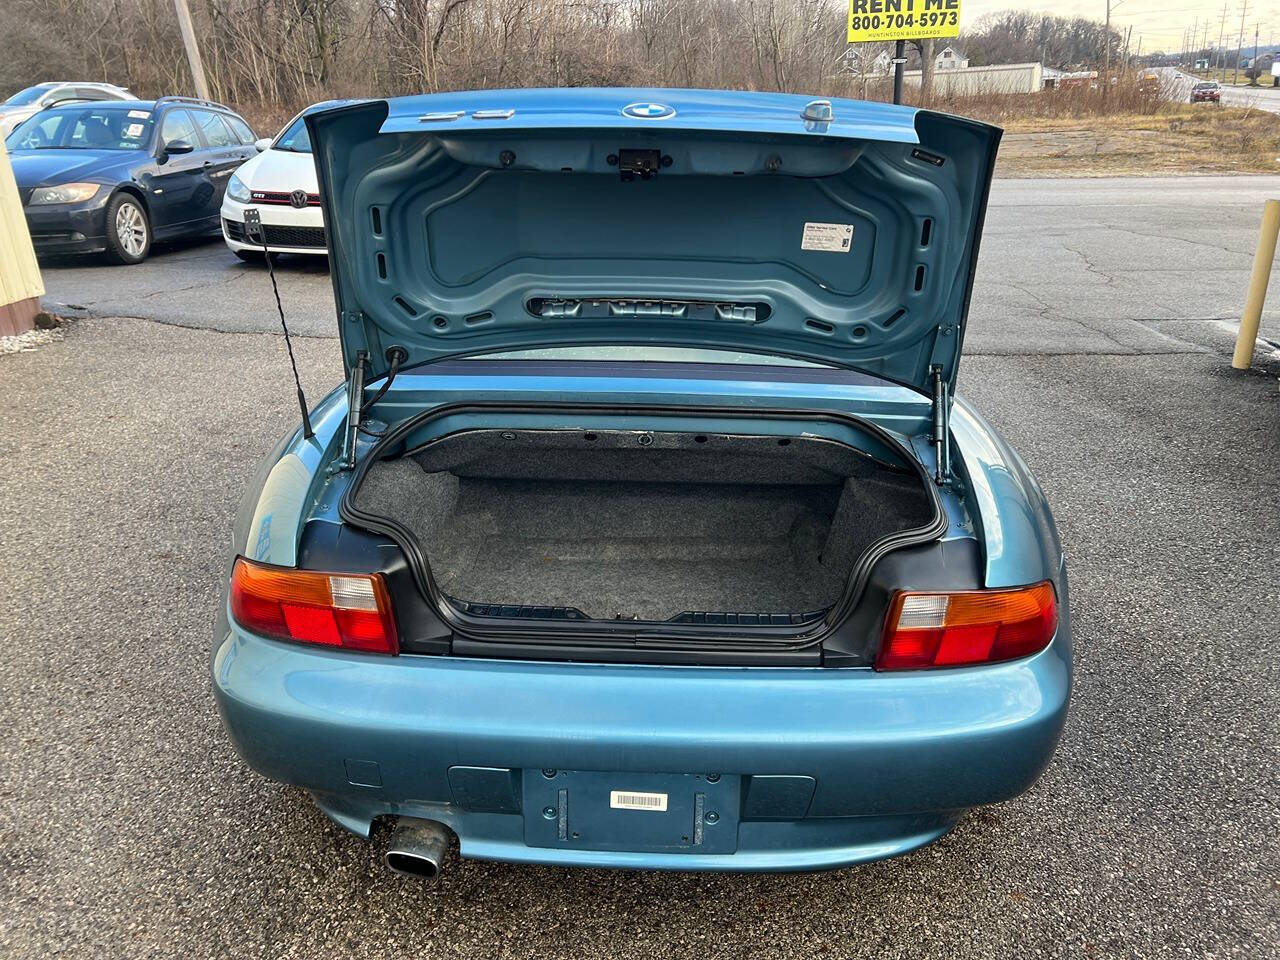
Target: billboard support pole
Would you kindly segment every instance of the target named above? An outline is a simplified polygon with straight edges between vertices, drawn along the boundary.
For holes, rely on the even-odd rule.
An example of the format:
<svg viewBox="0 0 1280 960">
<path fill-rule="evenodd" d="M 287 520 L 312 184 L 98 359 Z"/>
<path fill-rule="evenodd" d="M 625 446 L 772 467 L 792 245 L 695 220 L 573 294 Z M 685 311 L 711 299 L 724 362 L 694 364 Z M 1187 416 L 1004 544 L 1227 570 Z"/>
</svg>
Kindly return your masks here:
<svg viewBox="0 0 1280 960">
<path fill-rule="evenodd" d="M 895 52 L 894 56 L 895 64 L 893 87 L 893 104 L 902 104 L 902 97 L 905 62 L 905 41 L 900 39 L 895 42 Z"/>
</svg>

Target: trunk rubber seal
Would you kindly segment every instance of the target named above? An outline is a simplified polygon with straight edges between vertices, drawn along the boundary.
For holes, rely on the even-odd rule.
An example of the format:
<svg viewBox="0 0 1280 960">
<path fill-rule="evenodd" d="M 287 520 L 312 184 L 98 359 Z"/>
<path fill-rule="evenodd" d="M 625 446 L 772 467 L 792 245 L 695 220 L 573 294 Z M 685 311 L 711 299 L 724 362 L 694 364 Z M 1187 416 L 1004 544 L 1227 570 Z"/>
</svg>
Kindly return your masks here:
<svg viewBox="0 0 1280 960">
<path fill-rule="evenodd" d="M 860 599 L 875 564 L 889 552 L 938 539 L 948 528 L 946 512 L 932 477 L 910 449 L 888 431 L 855 415 L 832 411 L 676 405 L 657 406 L 562 403 L 467 403 L 437 406 L 409 418 L 387 431 L 361 458 L 338 506 L 342 521 L 391 537 L 403 550 L 419 590 L 449 627 L 465 639 L 493 644 L 510 643 L 514 650 L 523 644 L 564 647 L 567 655 L 593 648 L 657 651 L 670 650 L 752 654 L 800 651 L 821 645 L 853 610 Z M 460 413 L 571 413 L 660 417 L 684 415 L 722 416 L 732 419 L 823 421 L 852 426 L 869 433 L 901 453 L 928 492 L 935 511 L 929 524 L 888 534 L 869 545 L 855 563 L 843 594 L 820 620 L 795 627 L 686 626 L 654 621 L 544 621 L 495 623 L 493 618 L 475 618 L 456 610 L 435 583 L 428 561 L 411 532 L 391 518 L 363 511 L 355 503 L 355 496 L 372 465 L 410 433 L 433 420 Z M 554 633 L 554 644 L 548 643 L 548 633 Z"/>
</svg>

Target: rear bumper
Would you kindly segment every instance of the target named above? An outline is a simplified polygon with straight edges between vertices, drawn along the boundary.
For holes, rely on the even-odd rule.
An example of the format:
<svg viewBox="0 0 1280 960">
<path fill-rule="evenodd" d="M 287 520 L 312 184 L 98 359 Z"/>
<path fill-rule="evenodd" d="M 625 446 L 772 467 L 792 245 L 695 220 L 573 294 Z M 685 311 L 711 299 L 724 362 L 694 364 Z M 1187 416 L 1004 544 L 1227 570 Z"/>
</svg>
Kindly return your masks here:
<svg viewBox="0 0 1280 960">
<path fill-rule="evenodd" d="M 620 666 L 404 656 L 395 659 L 320 651 L 263 639 L 235 629 L 219 638 L 213 661 L 214 690 L 226 726 L 246 762 L 272 779 L 304 787 L 330 817 L 357 834 L 368 835 L 373 818 L 384 815 L 410 815 L 446 822 L 458 835 L 464 857 L 570 865 L 711 870 L 803 870 L 832 868 L 902 853 L 942 836 L 966 808 L 1010 799 L 1034 783 L 1050 759 L 1065 720 L 1071 684 L 1069 625 L 1065 617 L 1053 645 L 1034 657 L 998 666 L 893 674 L 857 669 Z M 741 818 L 731 853 L 629 852 L 624 836 L 609 850 L 526 845 L 520 782 L 545 770 L 720 774 L 740 778 Z M 513 787 L 506 797 L 470 794 L 458 786 L 459 767 L 496 769 Z M 769 791 L 767 777 L 812 778 L 812 794 Z"/>
</svg>

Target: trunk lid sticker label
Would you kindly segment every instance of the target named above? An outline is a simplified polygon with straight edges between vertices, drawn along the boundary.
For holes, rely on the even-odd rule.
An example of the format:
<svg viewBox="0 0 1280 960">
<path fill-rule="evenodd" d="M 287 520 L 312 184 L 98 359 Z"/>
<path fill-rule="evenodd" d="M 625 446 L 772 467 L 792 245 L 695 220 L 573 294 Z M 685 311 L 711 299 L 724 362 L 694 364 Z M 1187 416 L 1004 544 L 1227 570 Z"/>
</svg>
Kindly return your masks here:
<svg viewBox="0 0 1280 960">
<path fill-rule="evenodd" d="M 831 252 L 849 252 L 852 244 L 853 224 L 847 224 L 816 222 L 806 222 L 804 226 L 801 249 Z"/>
</svg>

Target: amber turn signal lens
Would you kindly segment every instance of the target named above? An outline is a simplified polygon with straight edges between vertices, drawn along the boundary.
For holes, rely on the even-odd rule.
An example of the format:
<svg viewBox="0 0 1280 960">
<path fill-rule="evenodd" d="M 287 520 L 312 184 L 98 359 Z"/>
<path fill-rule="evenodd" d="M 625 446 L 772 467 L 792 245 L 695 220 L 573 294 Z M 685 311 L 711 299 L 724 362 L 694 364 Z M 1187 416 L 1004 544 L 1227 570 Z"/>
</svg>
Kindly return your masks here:
<svg viewBox="0 0 1280 960">
<path fill-rule="evenodd" d="M 966 591 L 946 593 L 896 592 L 892 597 L 876 666 L 880 670 L 924 669 L 1000 662 L 1023 657 L 1044 649 L 1055 635 L 1058 623 L 1056 594 L 1051 582 L 1045 581 L 1024 588 Z"/>
<path fill-rule="evenodd" d="M 346 649 L 397 655 L 398 641 L 393 613 L 384 578 L 379 574 L 367 575 L 310 571 L 264 564 L 238 557 L 233 570 L 230 597 L 231 613 L 237 624 L 251 631 L 275 638 Z"/>
</svg>

